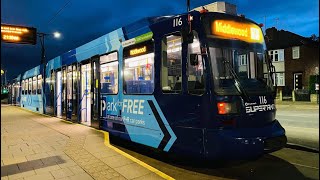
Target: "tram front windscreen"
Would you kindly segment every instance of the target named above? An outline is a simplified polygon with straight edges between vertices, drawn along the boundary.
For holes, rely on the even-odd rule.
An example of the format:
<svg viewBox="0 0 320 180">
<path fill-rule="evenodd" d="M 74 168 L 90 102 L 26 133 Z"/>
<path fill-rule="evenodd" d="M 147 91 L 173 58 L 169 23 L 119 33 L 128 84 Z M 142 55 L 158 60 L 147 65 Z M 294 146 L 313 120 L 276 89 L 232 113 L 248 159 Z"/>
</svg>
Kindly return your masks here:
<svg viewBox="0 0 320 180">
<path fill-rule="evenodd" d="M 266 48 L 261 28 L 257 25 L 240 17 L 235 19 L 227 18 L 226 19 L 213 17 L 209 17 L 203 18 L 208 40 L 208 54 L 211 65 L 213 77 L 214 91 L 219 95 L 240 95 L 244 93 L 248 95 L 264 95 L 271 94 L 274 89 L 270 74 L 270 64 L 266 61 L 265 57 Z"/>
</svg>

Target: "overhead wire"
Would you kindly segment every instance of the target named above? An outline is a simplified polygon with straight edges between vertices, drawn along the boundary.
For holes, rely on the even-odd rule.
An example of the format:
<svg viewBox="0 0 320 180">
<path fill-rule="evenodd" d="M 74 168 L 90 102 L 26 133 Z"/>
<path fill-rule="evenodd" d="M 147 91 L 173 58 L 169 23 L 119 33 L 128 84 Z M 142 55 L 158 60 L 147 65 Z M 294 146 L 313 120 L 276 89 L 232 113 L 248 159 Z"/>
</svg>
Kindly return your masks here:
<svg viewBox="0 0 320 180">
<path fill-rule="evenodd" d="M 58 18 L 58 16 L 62 11 L 63 9 L 67 7 L 67 6 L 71 1 L 72 0 L 68 0 L 64 5 L 65 6 L 63 6 L 59 9 L 55 15 L 53 15 L 53 17 L 48 21 L 47 25 L 51 23 L 57 16 Z"/>
</svg>

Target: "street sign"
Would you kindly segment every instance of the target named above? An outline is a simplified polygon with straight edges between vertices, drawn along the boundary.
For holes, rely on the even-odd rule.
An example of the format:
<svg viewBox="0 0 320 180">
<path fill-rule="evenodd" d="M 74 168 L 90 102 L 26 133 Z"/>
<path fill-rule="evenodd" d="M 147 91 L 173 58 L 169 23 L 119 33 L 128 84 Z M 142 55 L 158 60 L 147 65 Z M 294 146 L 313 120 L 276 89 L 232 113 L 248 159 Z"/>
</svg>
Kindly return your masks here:
<svg viewBox="0 0 320 180">
<path fill-rule="evenodd" d="M 317 82 L 315 85 L 315 90 L 319 90 L 319 84 Z"/>
<path fill-rule="evenodd" d="M 1 24 L 1 41 L 4 42 L 9 43 L 26 44 L 30 44 L 34 45 L 36 44 L 37 36 L 37 32 L 36 28 L 30 27 L 21 26 L 5 24 Z"/>
</svg>

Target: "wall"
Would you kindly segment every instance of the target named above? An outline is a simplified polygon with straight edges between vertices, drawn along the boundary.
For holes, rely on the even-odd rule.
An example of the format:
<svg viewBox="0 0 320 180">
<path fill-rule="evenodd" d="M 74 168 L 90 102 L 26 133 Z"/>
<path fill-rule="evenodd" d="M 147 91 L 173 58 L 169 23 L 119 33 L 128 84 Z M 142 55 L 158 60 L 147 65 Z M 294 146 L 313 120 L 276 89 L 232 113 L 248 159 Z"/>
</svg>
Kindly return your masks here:
<svg viewBox="0 0 320 180">
<path fill-rule="evenodd" d="M 316 74 L 315 67 L 319 67 L 319 48 L 317 47 L 309 47 L 305 45 L 301 45 L 303 46 L 300 46 L 300 58 L 298 59 L 292 59 L 292 48 L 286 48 L 285 51 L 285 78 L 286 86 L 287 86 L 291 89 L 293 89 L 293 83 L 294 79 L 293 78 L 293 74 L 296 72 L 302 72 L 302 85 L 304 89 L 308 89 L 309 76 L 312 75 Z"/>
</svg>

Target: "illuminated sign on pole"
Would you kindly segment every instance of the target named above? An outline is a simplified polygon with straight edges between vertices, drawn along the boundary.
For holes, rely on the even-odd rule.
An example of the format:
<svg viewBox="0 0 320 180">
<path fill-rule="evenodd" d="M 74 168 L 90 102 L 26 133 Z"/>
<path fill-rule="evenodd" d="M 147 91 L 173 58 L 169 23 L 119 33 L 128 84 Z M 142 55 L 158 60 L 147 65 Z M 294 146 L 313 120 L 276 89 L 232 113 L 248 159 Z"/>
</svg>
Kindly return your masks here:
<svg viewBox="0 0 320 180">
<path fill-rule="evenodd" d="M 31 27 L 17 26 L 15 25 L 1 24 L 1 41 L 4 42 L 9 43 L 26 44 L 30 44 L 35 45 L 37 36 L 36 28 Z"/>
</svg>

